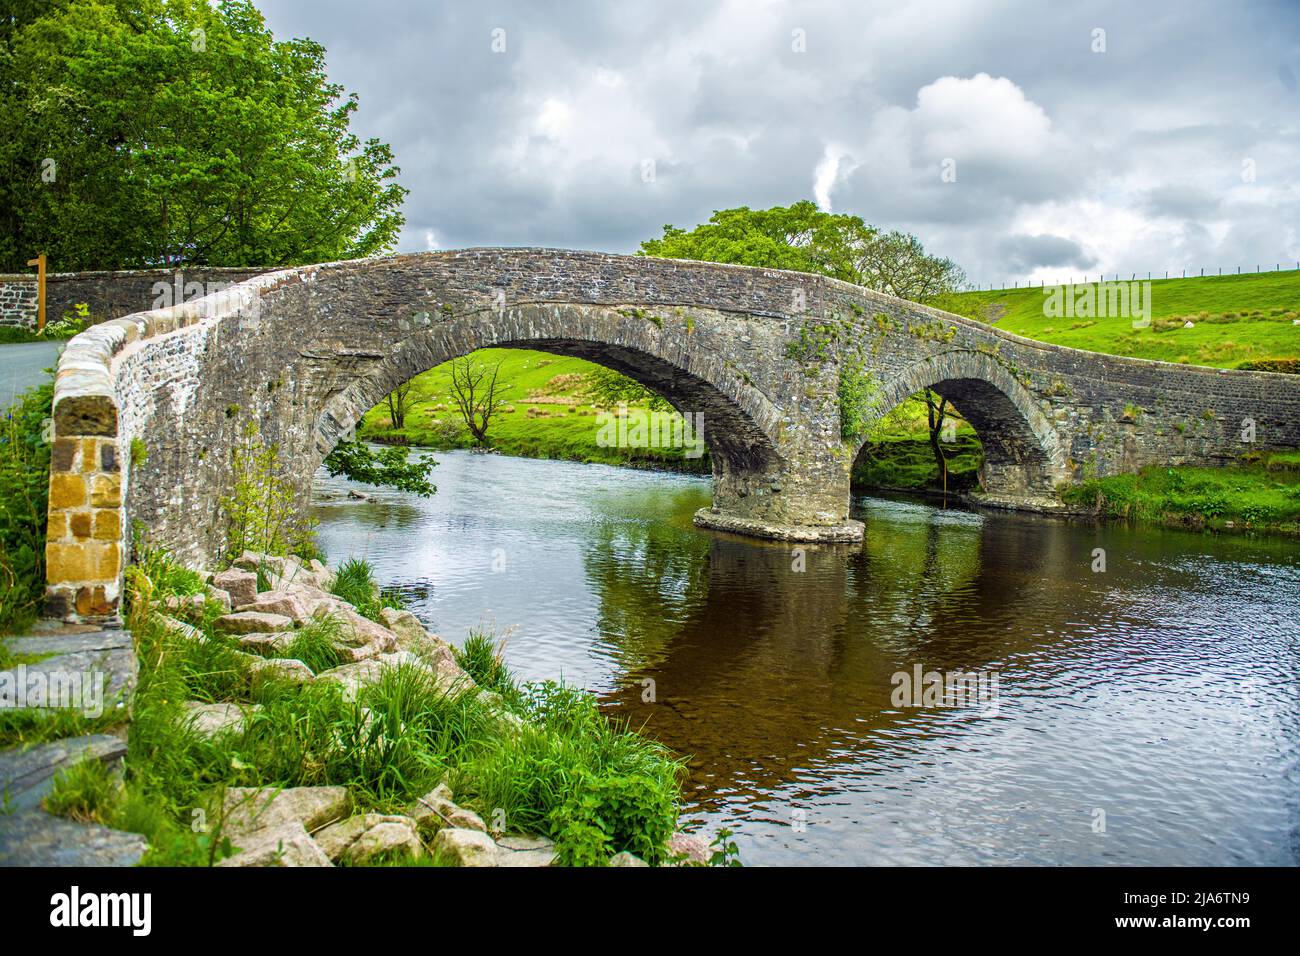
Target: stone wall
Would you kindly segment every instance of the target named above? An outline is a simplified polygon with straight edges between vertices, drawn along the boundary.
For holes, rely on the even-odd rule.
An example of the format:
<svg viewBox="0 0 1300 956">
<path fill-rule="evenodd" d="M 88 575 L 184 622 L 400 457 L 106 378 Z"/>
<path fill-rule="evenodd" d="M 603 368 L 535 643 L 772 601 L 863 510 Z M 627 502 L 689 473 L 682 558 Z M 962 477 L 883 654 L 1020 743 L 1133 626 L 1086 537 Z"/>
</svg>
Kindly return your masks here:
<svg viewBox="0 0 1300 956">
<path fill-rule="evenodd" d="M 34 276 L 0 274 L 0 326 L 32 328 L 36 323 L 38 311 L 38 296 L 37 283 Z"/>
<path fill-rule="evenodd" d="M 985 441 L 984 496 L 993 505 L 1059 508 L 1054 486 L 1061 480 L 1134 469 L 1148 463 L 1212 464 L 1234 460 L 1245 451 L 1300 447 L 1300 381 L 1291 376 L 1197 368 L 1098 355 L 1030 341 L 963 318 L 816 276 L 716 264 L 537 249 L 481 249 L 324 264 L 263 275 L 204 299 L 106 322 L 71 341 L 59 365 L 54 411 L 57 456 L 51 483 L 50 604 L 69 618 L 114 611 L 129 524 L 139 520 L 157 541 L 191 564 L 214 563 L 223 539 L 222 499 L 231 484 L 231 450 L 250 421 L 275 446 L 302 503 L 320 462 L 363 413 L 402 381 L 450 359 L 487 346 L 528 347 L 591 359 L 624 372 L 660 392 L 683 411 L 702 412 L 714 463 L 714 503 L 696 521 L 728 530 L 802 540 L 851 539 L 862 527 L 848 519 L 850 467 L 861 443 L 840 441 L 840 376 L 859 366 L 874 384 L 877 415 L 927 385 L 950 397 Z M 1254 443 L 1241 440 L 1245 420 L 1254 422 Z M 114 520 L 122 536 L 109 542 Z"/>
<path fill-rule="evenodd" d="M 200 298 L 223 287 L 267 272 L 266 268 L 235 268 L 192 267 L 181 270 L 161 269 L 46 274 L 46 323 L 57 322 L 79 304 L 87 304 L 93 322 L 106 321 L 144 310 Z M 37 282 L 34 274 L 0 274 L 0 325 L 34 328 L 37 322 Z"/>
</svg>

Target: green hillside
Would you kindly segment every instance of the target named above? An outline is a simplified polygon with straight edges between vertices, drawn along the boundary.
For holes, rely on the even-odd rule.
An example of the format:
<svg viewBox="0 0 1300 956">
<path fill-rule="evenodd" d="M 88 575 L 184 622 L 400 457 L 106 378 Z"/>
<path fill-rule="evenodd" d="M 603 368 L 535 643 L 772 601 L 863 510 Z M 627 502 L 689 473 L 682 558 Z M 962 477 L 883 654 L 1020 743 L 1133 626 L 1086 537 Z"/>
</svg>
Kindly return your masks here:
<svg viewBox="0 0 1300 956">
<path fill-rule="evenodd" d="M 1151 325 L 1136 329 L 1130 316 L 1087 317 L 1047 316 L 1044 307 L 1052 288 L 1033 287 L 999 291 L 964 293 L 954 297 L 944 306 L 1013 333 L 1054 344 L 1106 353 L 1180 363 L 1224 367 L 1248 367 L 1259 362 L 1295 362 L 1300 353 L 1300 271 L 1183 279 L 1155 280 L 1150 282 Z"/>
</svg>

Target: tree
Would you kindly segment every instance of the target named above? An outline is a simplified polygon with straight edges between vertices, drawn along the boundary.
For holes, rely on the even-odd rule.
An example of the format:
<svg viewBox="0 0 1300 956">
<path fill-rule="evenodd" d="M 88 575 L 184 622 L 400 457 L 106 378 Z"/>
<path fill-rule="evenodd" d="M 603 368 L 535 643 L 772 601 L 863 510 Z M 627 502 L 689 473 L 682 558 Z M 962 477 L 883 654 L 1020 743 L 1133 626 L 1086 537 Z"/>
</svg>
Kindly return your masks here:
<svg viewBox="0 0 1300 956">
<path fill-rule="evenodd" d="M 323 463 L 331 477 L 343 475 L 352 480 L 370 484 L 392 487 L 426 497 L 433 495 L 437 488 L 427 479 L 427 473 L 437 462 L 427 454 L 413 461 L 408 460 L 408 449 L 401 446 L 388 446 L 377 452 L 362 442 L 345 440 L 339 443 Z"/>
<path fill-rule="evenodd" d="M 946 491 L 947 485 L 948 465 L 946 456 L 942 448 L 940 434 L 943 427 L 948 401 L 946 397 L 940 398 L 928 387 L 922 393 L 927 409 L 928 438 L 938 469 L 943 489 Z"/>
<path fill-rule="evenodd" d="M 250 0 L 226 0 L 215 9 L 200 0 L 82 0 L 39 5 L 40 14 L 0 17 L 0 79 L 6 103 L 0 114 L 0 271 L 20 271 L 28 258 L 43 250 L 58 270 L 133 268 L 163 265 L 277 266 L 364 256 L 393 247 L 404 221 L 400 209 L 406 190 L 397 183 L 391 147 L 373 138 L 363 142 L 348 128 L 359 101 L 327 78 L 324 47 L 310 40 L 275 41 Z"/>
<path fill-rule="evenodd" d="M 807 200 L 788 206 L 756 211 L 745 207 L 715 211 L 708 222 L 688 231 L 666 224 L 663 237 L 642 242 L 639 255 L 721 262 L 822 274 L 880 292 L 924 303 L 945 303 L 967 284 L 964 272 L 949 259 L 928 255 L 917 237 L 896 230 L 884 233 L 854 215 L 826 213 Z M 946 398 L 940 401 L 928 389 L 925 394 L 930 437 L 945 487 L 948 467 L 938 442 L 949 410 Z M 846 417 L 843 427 L 856 433 L 859 425 Z"/>
<path fill-rule="evenodd" d="M 498 395 L 511 386 L 498 384 L 498 375 L 501 363 L 490 366 L 477 362 L 469 356 L 452 360 L 450 364 L 452 396 L 463 421 L 479 445 L 487 445 L 487 432 L 492 415 L 507 402 Z"/>
<path fill-rule="evenodd" d="M 385 401 L 389 414 L 391 424 L 394 429 L 404 429 L 409 395 L 413 384 L 409 380 L 399 386 L 386 396 Z"/>
<path fill-rule="evenodd" d="M 688 231 L 666 224 L 663 237 L 642 242 L 641 255 L 712 261 L 821 274 L 892 295 L 929 303 L 966 285 L 965 274 L 951 260 L 928 255 L 917 237 L 897 231 L 884 233 L 854 215 L 826 213 L 807 200 L 788 206 L 755 211 L 745 207 L 715 211 L 708 222 Z"/>
</svg>

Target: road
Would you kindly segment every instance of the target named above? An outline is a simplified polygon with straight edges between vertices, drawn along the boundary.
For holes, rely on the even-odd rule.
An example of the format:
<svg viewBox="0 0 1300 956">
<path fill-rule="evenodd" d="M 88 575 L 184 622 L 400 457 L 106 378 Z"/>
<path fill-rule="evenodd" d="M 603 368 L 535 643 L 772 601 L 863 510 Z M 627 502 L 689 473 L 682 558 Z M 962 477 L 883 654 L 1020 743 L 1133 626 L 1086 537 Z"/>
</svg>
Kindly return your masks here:
<svg viewBox="0 0 1300 956">
<path fill-rule="evenodd" d="M 44 370 L 54 365 L 63 346 L 64 342 L 37 342 L 29 343 L 0 345 L 0 408 L 7 408 L 17 394 L 45 380 L 46 375 Z"/>
</svg>

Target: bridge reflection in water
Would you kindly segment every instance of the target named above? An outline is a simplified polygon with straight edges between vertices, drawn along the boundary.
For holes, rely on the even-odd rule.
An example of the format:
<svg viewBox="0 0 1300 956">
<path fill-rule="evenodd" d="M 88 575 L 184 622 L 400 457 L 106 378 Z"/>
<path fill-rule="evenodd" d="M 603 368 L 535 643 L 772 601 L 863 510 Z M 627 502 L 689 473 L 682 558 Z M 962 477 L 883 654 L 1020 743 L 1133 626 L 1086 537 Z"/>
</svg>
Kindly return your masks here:
<svg viewBox="0 0 1300 956">
<path fill-rule="evenodd" d="M 322 538 L 333 558 L 363 552 L 378 565 L 381 579 L 406 583 L 423 618 L 455 641 L 489 609 L 502 626 L 517 625 L 506 657 L 527 678 L 559 676 L 598 690 L 605 707 L 690 757 L 689 813 L 712 827 L 731 825 L 751 863 L 1293 863 L 1300 802 L 1286 775 L 1300 754 L 1300 708 L 1291 679 L 1300 667 L 1300 561 L 1290 543 L 1072 525 L 1056 520 L 999 514 L 981 515 L 876 499 L 858 505 L 869 532 L 860 545 L 802 546 L 779 544 L 698 531 L 689 517 L 709 491 L 705 482 L 598 467 L 451 454 L 438 470 L 439 495 L 424 502 L 381 491 L 371 503 L 322 505 Z M 925 670 L 998 674 L 995 707 L 899 707 L 892 700 L 895 673 Z M 507 557 L 502 575 L 487 572 L 497 550 Z M 1105 550 L 1106 571 L 1093 572 L 1097 547 Z"/>
</svg>

